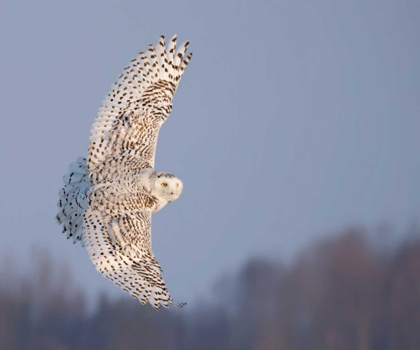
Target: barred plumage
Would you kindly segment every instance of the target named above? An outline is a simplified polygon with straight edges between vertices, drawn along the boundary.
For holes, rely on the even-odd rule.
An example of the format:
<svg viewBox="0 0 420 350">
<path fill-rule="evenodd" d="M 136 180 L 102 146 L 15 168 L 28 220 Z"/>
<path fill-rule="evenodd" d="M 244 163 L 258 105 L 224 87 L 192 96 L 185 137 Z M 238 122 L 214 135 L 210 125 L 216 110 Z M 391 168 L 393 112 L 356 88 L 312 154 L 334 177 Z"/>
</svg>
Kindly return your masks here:
<svg viewBox="0 0 420 350">
<path fill-rule="evenodd" d="M 187 41 L 176 50 L 176 35 L 171 39 L 166 50 L 165 39 L 162 35 L 156 46 L 150 45 L 146 52 L 141 52 L 125 69 L 104 100 L 92 127 L 87 160 L 79 157 L 77 162 L 70 165 L 69 173 L 64 176 L 65 187 L 60 191 L 58 205 L 60 209 L 57 218 L 68 238 L 73 237 L 74 242 L 81 240 L 97 270 L 143 304 L 150 302 L 157 310 L 161 306 L 168 307 L 173 301 L 161 277 L 161 269 L 152 251 L 151 240 L 151 215 L 178 198 L 183 188 L 182 182 L 172 174 L 154 171 L 155 151 L 159 130 L 170 114 L 172 107 L 171 103 L 180 80 L 192 56 L 192 52 L 185 57 L 188 45 Z M 186 304 L 177 304 L 180 308 Z"/>
</svg>

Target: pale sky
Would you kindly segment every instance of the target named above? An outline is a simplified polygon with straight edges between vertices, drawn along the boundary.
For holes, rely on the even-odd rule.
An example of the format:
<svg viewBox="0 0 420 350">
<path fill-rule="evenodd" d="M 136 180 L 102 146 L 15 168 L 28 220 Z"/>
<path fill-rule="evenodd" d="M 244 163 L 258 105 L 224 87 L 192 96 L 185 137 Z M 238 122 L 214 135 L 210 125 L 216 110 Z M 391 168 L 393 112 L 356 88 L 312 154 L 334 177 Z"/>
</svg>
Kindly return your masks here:
<svg viewBox="0 0 420 350">
<path fill-rule="evenodd" d="M 121 297 L 125 294 L 96 272 L 83 249 L 66 240 L 54 219 L 58 192 L 69 163 L 86 154 L 90 128 L 102 100 L 117 77 L 134 56 L 163 34 L 169 37 L 176 33 L 180 41 L 189 40 L 194 56 L 175 96 L 173 112 L 160 133 L 156 161 L 156 169 L 173 173 L 184 181 L 184 191 L 179 200 L 165 208 L 153 217 L 153 249 L 165 273 L 164 278 L 175 300 L 191 302 L 208 295 L 211 285 L 222 273 L 236 271 L 248 257 L 258 255 L 287 260 L 318 237 L 353 224 L 375 227 L 385 221 L 392 223 L 399 233 L 420 217 L 420 69 L 420 3 L 416 1 L 325 1 L 125 1 L 4 1 L 0 6 L 0 63 L 3 131 L 0 140 L 1 168 L 1 252 L 15 253 L 21 270 L 31 272 L 31 246 L 46 247 L 60 263 L 69 267 L 79 284 L 93 296 L 99 291 Z"/>
</svg>

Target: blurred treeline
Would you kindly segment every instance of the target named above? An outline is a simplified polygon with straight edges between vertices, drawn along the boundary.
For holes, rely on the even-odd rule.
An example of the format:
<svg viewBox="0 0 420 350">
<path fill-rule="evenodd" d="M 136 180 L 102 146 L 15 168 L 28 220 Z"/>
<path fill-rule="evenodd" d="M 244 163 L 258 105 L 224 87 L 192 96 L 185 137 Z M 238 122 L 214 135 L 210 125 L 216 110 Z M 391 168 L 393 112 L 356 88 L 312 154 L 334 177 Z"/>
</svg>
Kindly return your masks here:
<svg viewBox="0 0 420 350">
<path fill-rule="evenodd" d="M 47 255 L 41 252 L 29 278 L 18 278 L 10 273 L 10 266 L 4 266 L 0 276 L 0 349 L 195 349 L 254 349 L 369 350 L 411 350 L 420 350 L 420 232 L 417 228 L 400 244 L 386 244 L 388 235 L 375 234 L 376 239 L 361 229 L 351 229 L 314 243 L 287 266 L 264 258 L 250 260 L 236 275 L 221 277 L 212 290 L 213 298 L 190 310 L 164 310 L 158 313 L 149 306 L 144 307 L 129 297 L 113 302 L 101 295 L 97 311 L 88 311 L 83 293 L 76 290 L 68 272 L 56 270 Z"/>
</svg>

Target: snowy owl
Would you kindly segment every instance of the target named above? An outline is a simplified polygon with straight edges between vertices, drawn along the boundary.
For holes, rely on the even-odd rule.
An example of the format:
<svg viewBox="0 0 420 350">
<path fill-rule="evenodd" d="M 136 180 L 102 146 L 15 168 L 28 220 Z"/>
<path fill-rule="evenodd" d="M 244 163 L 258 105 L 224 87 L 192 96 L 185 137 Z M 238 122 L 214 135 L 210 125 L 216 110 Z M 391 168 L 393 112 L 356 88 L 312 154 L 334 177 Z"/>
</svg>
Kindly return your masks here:
<svg viewBox="0 0 420 350">
<path fill-rule="evenodd" d="M 183 182 L 172 174 L 153 170 L 157 139 L 160 128 L 170 114 L 172 107 L 171 103 L 181 78 L 192 56 L 192 52 L 185 56 L 189 42 L 185 42 L 176 50 L 177 37 L 173 36 L 166 48 L 164 36 L 161 36 L 157 46 L 149 45 L 147 52 L 140 52 L 124 70 L 105 98 L 91 129 L 90 140 L 87 159 L 79 157 L 76 162 L 70 164 L 68 173 L 63 177 L 64 187 L 60 190 L 58 205 L 60 209 L 56 219 L 63 227 L 63 232 L 75 242 L 80 241 L 86 248 L 90 258 L 98 271 L 144 305 L 148 302 L 159 311 L 161 306 L 168 307 L 173 301 L 161 276 L 161 269 L 152 251 L 151 242 L 151 218 L 153 214 L 179 197 L 183 189 Z M 177 304 L 180 308 L 186 304 Z"/>
</svg>

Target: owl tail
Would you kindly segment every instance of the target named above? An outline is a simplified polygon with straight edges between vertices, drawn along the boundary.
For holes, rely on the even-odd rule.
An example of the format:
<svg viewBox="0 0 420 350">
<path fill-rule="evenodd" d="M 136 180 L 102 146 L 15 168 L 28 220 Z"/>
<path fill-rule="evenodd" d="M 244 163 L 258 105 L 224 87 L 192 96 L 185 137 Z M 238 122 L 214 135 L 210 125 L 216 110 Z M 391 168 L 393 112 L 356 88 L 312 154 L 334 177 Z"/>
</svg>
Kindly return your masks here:
<svg viewBox="0 0 420 350">
<path fill-rule="evenodd" d="M 79 157 L 76 162 L 71 163 L 69 166 L 69 172 L 63 176 L 64 187 L 59 192 L 59 198 L 57 205 L 60 209 L 56 217 L 57 222 L 63 225 L 63 229 L 62 232 L 66 234 L 68 239 L 72 236 L 74 244 L 75 243 L 82 240 L 82 225 L 83 221 L 82 217 L 88 206 L 88 198 L 91 185 L 89 181 L 89 172 L 86 168 L 86 158 Z"/>
</svg>

